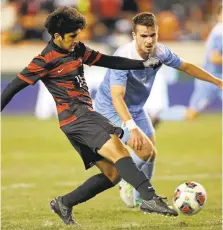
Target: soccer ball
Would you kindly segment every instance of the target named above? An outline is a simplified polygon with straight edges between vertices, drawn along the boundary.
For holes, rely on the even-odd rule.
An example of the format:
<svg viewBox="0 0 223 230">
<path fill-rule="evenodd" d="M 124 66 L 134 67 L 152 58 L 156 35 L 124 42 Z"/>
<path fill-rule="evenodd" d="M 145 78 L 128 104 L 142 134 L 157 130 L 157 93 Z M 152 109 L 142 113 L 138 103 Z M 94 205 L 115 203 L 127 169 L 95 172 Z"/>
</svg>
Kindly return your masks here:
<svg viewBox="0 0 223 230">
<path fill-rule="evenodd" d="M 193 215 L 199 212 L 204 205 L 206 201 L 207 197 L 206 192 L 202 185 L 201 186 L 198 182 L 189 181 L 178 186 L 175 191 L 174 194 L 173 202 L 176 209 L 181 213 L 187 215 Z"/>
</svg>

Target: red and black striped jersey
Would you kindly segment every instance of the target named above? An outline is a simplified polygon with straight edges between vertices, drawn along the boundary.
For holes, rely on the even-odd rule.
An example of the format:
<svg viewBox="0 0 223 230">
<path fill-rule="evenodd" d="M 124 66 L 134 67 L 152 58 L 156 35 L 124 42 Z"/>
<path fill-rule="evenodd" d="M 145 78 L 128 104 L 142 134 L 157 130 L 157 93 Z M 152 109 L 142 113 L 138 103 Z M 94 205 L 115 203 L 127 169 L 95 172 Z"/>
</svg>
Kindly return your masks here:
<svg viewBox="0 0 223 230">
<path fill-rule="evenodd" d="M 40 55 L 36 56 L 26 68 L 20 73 L 18 75 L 19 78 L 32 85 L 34 85 L 38 80 L 42 80 L 42 81 L 52 95 L 56 103 L 59 120 L 61 126 L 65 125 L 77 119 L 74 113 L 71 112 L 71 105 L 77 103 L 86 104 L 89 109 L 93 109 L 92 106 L 92 101 L 88 91 L 88 89 L 84 75 L 84 69 L 83 64 L 92 65 L 98 61 L 101 57 L 101 53 L 93 50 L 89 48 L 80 42 L 76 45 L 74 51 L 69 52 L 59 47 L 51 40 L 45 48 Z"/>
</svg>

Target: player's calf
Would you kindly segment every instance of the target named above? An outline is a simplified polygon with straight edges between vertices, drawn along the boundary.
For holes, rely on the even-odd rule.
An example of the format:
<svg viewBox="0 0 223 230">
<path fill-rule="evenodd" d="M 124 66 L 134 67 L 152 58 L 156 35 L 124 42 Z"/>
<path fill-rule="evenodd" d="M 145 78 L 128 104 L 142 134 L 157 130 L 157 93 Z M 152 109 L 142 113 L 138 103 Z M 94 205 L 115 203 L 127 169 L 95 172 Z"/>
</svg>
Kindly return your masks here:
<svg viewBox="0 0 223 230">
<path fill-rule="evenodd" d="M 154 156 L 155 152 L 155 148 L 151 141 L 147 138 L 146 143 L 147 144 L 144 144 L 142 149 L 141 150 L 135 149 L 131 141 L 131 139 L 126 143 L 133 149 L 135 153 L 141 160 L 145 162 L 147 161 Z"/>
<path fill-rule="evenodd" d="M 106 177 L 115 185 L 120 182 L 121 179 L 119 174 L 118 173 L 118 172 L 113 163 L 106 161 L 108 160 L 103 159 L 103 160 L 96 162 L 95 164 Z"/>
</svg>

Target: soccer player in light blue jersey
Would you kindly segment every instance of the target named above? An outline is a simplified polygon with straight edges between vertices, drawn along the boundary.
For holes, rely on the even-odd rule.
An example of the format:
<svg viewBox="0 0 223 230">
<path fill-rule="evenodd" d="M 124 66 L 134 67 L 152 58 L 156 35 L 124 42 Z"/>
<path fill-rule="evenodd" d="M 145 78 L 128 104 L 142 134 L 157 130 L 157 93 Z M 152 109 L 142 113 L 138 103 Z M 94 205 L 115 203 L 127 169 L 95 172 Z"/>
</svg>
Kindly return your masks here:
<svg viewBox="0 0 223 230">
<path fill-rule="evenodd" d="M 106 117 L 112 122 L 118 126 L 124 127 L 124 134 L 122 141 L 132 149 L 131 156 L 138 167 L 147 177 L 151 179 L 153 173 L 154 163 L 156 155 L 155 140 L 155 133 L 150 119 L 144 111 L 143 107 L 150 94 L 156 74 L 163 64 L 176 69 L 183 71 L 196 78 L 212 83 L 214 87 L 222 89 L 222 81 L 197 66 L 185 61 L 181 59 L 164 45 L 157 42 L 158 38 L 158 29 L 154 15 L 150 13 L 139 13 L 133 19 L 133 41 L 118 48 L 114 55 L 141 60 L 146 60 L 150 59 L 153 63 L 153 67 L 142 70 L 120 70 L 108 69 L 102 82 L 98 90 L 95 101 L 95 109 Z M 120 193 L 122 199 L 128 207 L 132 207 L 136 206 L 136 202 L 139 198 L 139 194 L 135 190 L 126 183 L 122 181 Z"/>
<path fill-rule="evenodd" d="M 204 69 L 220 79 L 222 79 L 222 33 L 223 29 L 222 20 L 222 6 L 220 6 L 218 10 L 218 23 L 214 27 L 211 32 L 207 40 L 206 45 L 206 51 L 205 58 Z M 185 119 L 190 119 L 190 120 L 194 119 L 198 116 L 201 111 L 208 107 L 209 104 L 217 98 L 220 98 L 222 101 L 222 92 L 214 85 L 195 79 L 195 87 L 190 100 L 189 107 L 186 113 Z"/>
</svg>

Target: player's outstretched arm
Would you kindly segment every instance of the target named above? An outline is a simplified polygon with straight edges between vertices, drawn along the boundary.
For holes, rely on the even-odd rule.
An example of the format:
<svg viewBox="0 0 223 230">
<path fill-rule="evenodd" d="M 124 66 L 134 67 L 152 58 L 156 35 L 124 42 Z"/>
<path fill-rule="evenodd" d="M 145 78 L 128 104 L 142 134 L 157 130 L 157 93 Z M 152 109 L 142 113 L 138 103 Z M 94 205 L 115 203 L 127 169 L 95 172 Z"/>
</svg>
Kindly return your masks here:
<svg viewBox="0 0 223 230">
<path fill-rule="evenodd" d="M 29 84 L 17 77 L 16 78 L 12 80 L 12 82 L 7 85 L 3 91 L 1 95 L 1 112 L 7 104 L 8 104 L 15 94 L 19 92 L 21 90 L 28 86 Z"/>
<path fill-rule="evenodd" d="M 199 67 L 198 66 L 191 63 L 186 62 L 182 62 L 182 63 L 178 69 L 198 79 L 209 82 L 214 84 L 222 90 L 222 80 L 218 78 L 215 77 L 203 69 Z"/>
<path fill-rule="evenodd" d="M 112 69 L 126 70 L 131 69 L 143 69 L 147 67 L 154 67 L 154 61 L 149 59 L 145 61 L 135 60 L 117 56 L 110 56 L 102 54 L 98 61 L 95 63 L 94 64 L 94 65 Z"/>
</svg>

